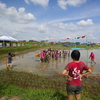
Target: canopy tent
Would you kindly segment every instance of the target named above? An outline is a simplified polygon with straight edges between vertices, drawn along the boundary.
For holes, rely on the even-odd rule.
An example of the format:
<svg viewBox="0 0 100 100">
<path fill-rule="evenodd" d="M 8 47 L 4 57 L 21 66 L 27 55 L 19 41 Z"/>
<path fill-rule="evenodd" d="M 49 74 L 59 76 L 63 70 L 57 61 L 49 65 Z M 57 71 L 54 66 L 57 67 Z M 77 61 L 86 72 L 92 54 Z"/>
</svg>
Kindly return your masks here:
<svg viewBox="0 0 100 100">
<path fill-rule="evenodd" d="M 18 40 L 10 36 L 1 36 L 0 39 L 0 41 L 4 42 L 1 44 L 1 48 L 3 46 L 9 46 L 7 45 L 12 46 L 9 44 L 5 42 L 10 42 L 11 44 L 11 41 L 18 41 Z"/>
<path fill-rule="evenodd" d="M 18 41 L 18 40 L 10 36 L 6 36 L 9 38 L 13 41 Z"/>
<path fill-rule="evenodd" d="M 0 41 L 18 41 L 18 40 L 10 36 L 1 36 L 0 39 Z"/>
<path fill-rule="evenodd" d="M 11 41 L 11 39 L 5 36 L 1 36 L 0 39 L 0 41 Z"/>
</svg>

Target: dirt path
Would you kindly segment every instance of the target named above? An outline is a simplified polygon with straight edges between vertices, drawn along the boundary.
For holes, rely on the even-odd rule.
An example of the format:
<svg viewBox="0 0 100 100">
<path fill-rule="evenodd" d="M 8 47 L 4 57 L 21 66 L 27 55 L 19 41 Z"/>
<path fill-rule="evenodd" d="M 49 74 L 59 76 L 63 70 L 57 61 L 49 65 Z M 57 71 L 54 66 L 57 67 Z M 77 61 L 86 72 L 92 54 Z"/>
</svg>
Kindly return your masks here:
<svg viewBox="0 0 100 100">
<path fill-rule="evenodd" d="M 7 98 L 9 97 L 5 96 L 1 98 L 0 99 L 1 100 L 21 100 L 18 96 L 14 96 L 11 98 Z"/>
</svg>

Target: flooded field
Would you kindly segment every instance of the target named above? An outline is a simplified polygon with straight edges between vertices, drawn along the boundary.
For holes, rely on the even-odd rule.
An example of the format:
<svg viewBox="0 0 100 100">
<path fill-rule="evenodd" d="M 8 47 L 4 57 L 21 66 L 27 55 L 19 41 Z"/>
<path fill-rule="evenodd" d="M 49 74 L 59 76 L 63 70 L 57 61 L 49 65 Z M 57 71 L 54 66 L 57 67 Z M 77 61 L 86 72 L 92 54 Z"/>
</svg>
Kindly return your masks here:
<svg viewBox="0 0 100 100">
<path fill-rule="evenodd" d="M 31 52 L 17 56 L 16 57 L 15 61 L 14 59 L 13 62 L 13 66 L 12 70 L 22 71 L 29 72 L 36 74 L 48 76 L 51 76 L 56 74 L 60 74 L 63 70 L 67 63 L 72 61 L 71 57 L 67 55 L 66 56 L 65 58 L 61 57 L 62 58 L 58 58 L 58 60 L 53 59 L 55 58 L 50 57 L 50 62 L 45 62 L 41 63 L 40 60 L 40 58 L 35 56 L 36 53 L 40 53 L 41 49 L 40 51 L 38 50 L 39 51 Z M 100 50 L 98 49 L 95 49 L 91 50 L 79 50 L 81 54 L 81 56 L 80 60 L 85 62 L 93 71 L 92 75 L 93 74 L 100 74 L 100 52 L 99 54 Z M 90 56 L 91 51 L 93 51 L 95 55 L 96 59 L 95 58 L 96 64 L 92 64 L 90 63 L 89 54 Z M 6 65 L 5 60 L 1 60 L 0 63 L 0 70 L 3 69 L 7 68 L 6 67 Z M 72 51 L 71 49 L 70 52 Z M 66 51 L 68 51 L 67 49 Z"/>
</svg>

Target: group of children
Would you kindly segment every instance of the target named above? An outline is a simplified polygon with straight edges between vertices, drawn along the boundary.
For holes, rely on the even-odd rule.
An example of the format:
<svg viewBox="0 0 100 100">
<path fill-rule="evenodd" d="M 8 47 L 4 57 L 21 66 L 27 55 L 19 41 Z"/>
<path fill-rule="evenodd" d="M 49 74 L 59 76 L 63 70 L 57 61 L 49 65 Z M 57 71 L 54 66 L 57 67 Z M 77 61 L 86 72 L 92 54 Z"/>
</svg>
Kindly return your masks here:
<svg viewBox="0 0 100 100">
<path fill-rule="evenodd" d="M 66 51 L 67 50 L 58 50 L 60 51 L 56 50 L 52 50 L 51 48 L 47 50 L 43 50 L 39 55 L 40 58 L 40 62 L 49 62 L 50 58 L 50 57 L 55 58 L 56 61 L 57 59 L 63 57 L 61 58 L 65 58 L 67 54 L 69 57 L 70 55 L 70 50 Z M 91 63 L 95 63 L 96 64 L 95 60 L 95 56 L 93 52 L 91 52 L 90 56 L 89 54 L 89 59 L 91 59 Z"/>
<path fill-rule="evenodd" d="M 70 55 L 70 49 L 69 51 L 63 50 L 62 51 L 60 50 L 61 51 L 56 50 L 52 50 L 51 48 L 47 50 L 43 50 L 39 55 L 40 59 L 40 62 L 49 62 L 50 58 L 51 57 L 55 59 L 55 60 L 59 60 L 57 59 L 62 57 L 65 58 L 67 55 L 67 53 L 69 57 Z"/>
</svg>

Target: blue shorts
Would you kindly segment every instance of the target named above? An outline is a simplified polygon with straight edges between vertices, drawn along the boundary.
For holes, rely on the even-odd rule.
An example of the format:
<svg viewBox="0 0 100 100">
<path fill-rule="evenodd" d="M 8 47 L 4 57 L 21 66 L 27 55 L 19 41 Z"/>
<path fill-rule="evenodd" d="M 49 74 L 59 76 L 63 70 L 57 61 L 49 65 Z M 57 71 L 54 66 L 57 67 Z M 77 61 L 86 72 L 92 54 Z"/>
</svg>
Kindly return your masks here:
<svg viewBox="0 0 100 100">
<path fill-rule="evenodd" d="M 55 58 L 58 59 L 58 57 Z"/>
<path fill-rule="evenodd" d="M 78 86 L 66 84 L 66 88 L 68 95 L 79 94 L 80 94 L 82 90 L 82 86 Z"/>
</svg>

